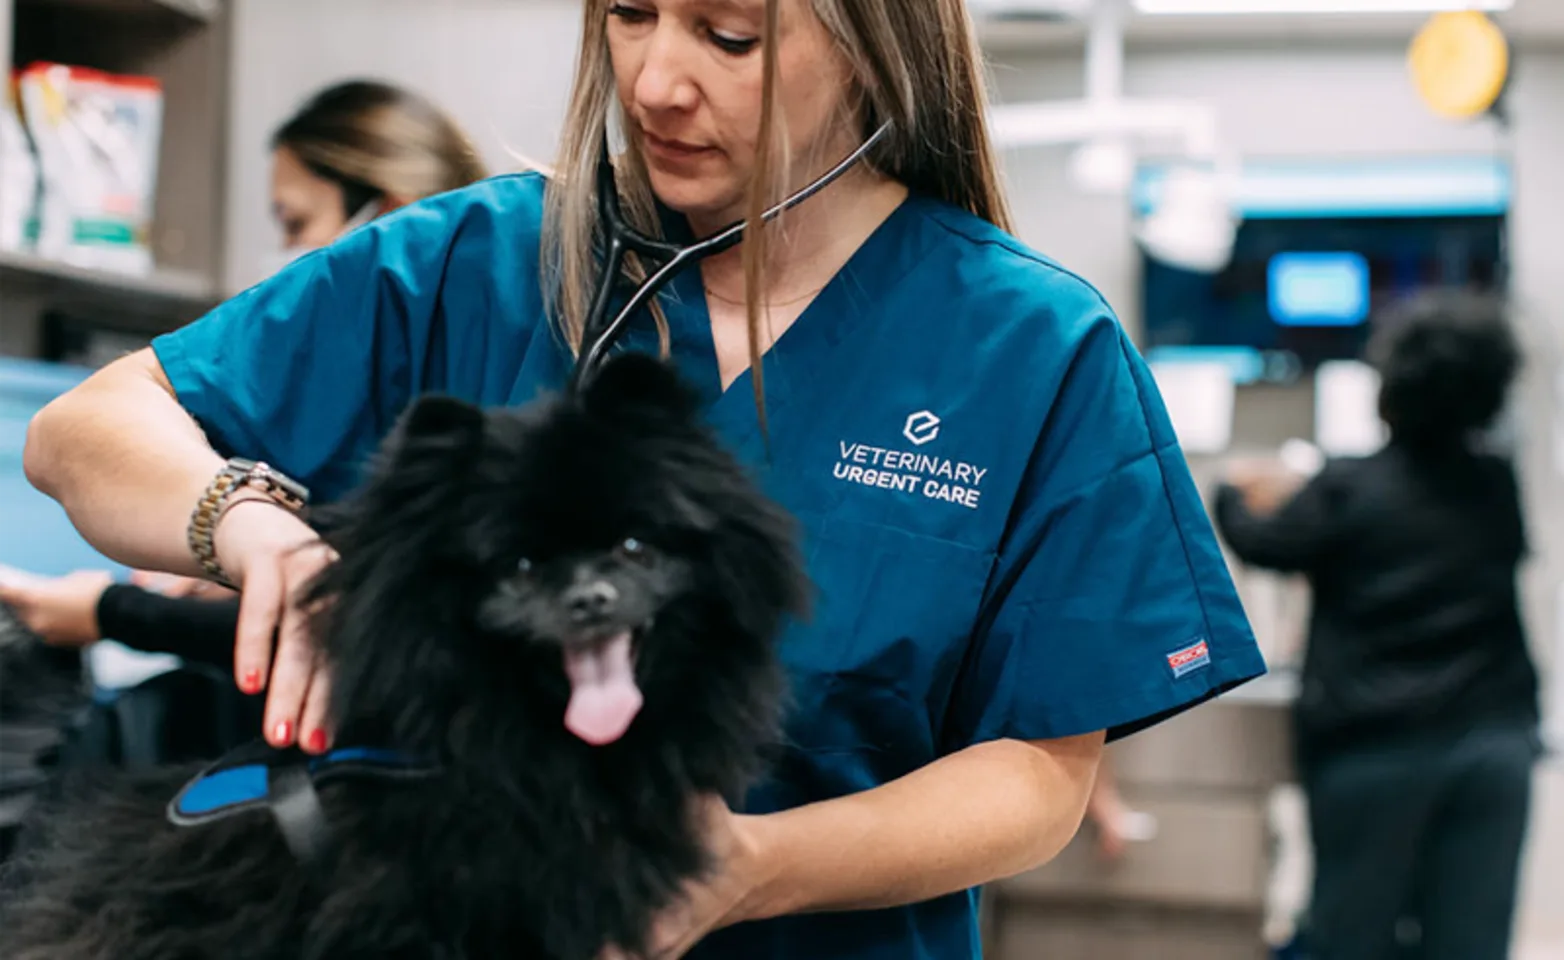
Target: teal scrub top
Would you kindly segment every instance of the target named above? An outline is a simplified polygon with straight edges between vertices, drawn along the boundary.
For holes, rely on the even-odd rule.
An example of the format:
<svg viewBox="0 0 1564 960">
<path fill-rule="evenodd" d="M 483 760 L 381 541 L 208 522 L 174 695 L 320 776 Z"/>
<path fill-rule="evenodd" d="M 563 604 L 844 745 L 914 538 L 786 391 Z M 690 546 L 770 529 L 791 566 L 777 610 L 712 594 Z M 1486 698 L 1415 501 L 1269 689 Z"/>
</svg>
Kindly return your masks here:
<svg viewBox="0 0 1564 960">
<path fill-rule="evenodd" d="M 874 788 L 981 740 L 1054 738 L 1105 729 L 1122 737 L 1263 673 L 1265 668 L 1151 376 L 1109 307 L 1091 285 L 989 224 L 937 200 L 913 194 L 882 224 L 763 359 L 769 436 L 761 432 L 749 374 L 722 391 L 699 271 L 687 272 L 662 295 L 677 364 L 702 393 L 711 423 L 804 528 L 806 560 L 817 591 L 813 617 L 783 637 L 794 700 L 785 754 L 746 805 L 752 813 L 777 810 Z M 153 344 L 178 397 L 221 453 L 263 459 L 308 484 L 318 501 L 341 496 L 407 404 L 423 392 L 446 392 L 490 407 L 524 403 L 564 383 L 572 359 L 545 318 L 539 263 L 544 179 L 534 174 L 499 177 L 415 204 L 363 227 Z M 976 890 L 897 909 L 794 917 L 732 928 L 707 938 L 696 957 L 950 959 L 979 956 Z M 651 317 L 640 317 L 623 345 L 655 350 Z"/>
</svg>

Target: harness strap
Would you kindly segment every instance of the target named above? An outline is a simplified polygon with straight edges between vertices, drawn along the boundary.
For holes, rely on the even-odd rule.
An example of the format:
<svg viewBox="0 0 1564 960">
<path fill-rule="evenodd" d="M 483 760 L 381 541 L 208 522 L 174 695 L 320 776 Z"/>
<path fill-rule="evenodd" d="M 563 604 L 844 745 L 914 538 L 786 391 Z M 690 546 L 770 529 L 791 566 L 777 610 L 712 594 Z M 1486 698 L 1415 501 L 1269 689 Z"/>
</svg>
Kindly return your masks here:
<svg viewBox="0 0 1564 960">
<path fill-rule="evenodd" d="M 270 811 L 289 849 L 298 861 L 307 862 L 316 860 L 331 843 L 331 827 L 319 798 L 308 766 L 301 762 L 272 767 L 269 771 L 269 793 L 267 801 Z"/>
<path fill-rule="evenodd" d="M 332 845 L 332 828 L 316 787 L 334 779 L 354 779 L 397 783 L 430 779 L 440 774 L 440 767 L 392 750 L 358 747 L 337 749 L 315 758 L 295 749 L 277 750 L 260 741 L 236 749 L 207 767 L 186 783 L 168 805 L 165 814 L 171 824 L 184 828 L 198 827 L 247 812 L 268 810 L 294 858 L 305 863 L 319 859 Z"/>
</svg>

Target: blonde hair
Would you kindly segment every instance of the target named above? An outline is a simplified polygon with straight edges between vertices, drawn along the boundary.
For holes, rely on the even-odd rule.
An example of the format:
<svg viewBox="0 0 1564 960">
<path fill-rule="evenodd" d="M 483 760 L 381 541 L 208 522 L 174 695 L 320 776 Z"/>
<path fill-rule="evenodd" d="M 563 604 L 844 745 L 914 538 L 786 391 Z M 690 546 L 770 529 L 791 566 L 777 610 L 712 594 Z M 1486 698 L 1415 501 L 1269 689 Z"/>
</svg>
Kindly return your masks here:
<svg viewBox="0 0 1564 960">
<path fill-rule="evenodd" d="M 965 0 L 809 0 L 816 15 L 833 39 L 856 81 L 841 110 L 865 140 L 886 120 L 893 129 L 869 154 L 865 163 L 918 193 L 941 199 L 1009 231 L 1012 224 L 986 122 L 987 97 L 981 57 Z M 595 173 L 611 117 L 620 118 L 607 42 L 607 10 L 602 0 L 586 0 L 581 46 L 559 157 L 547 196 L 543 248 L 544 288 L 550 292 L 550 311 L 570 347 L 580 352 L 587 313 L 598 278 L 602 231 L 598 215 Z M 764 418 L 760 349 L 769 231 L 760 228 L 762 213 L 784 196 L 791 166 L 778 99 L 778 0 L 767 0 L 763 40 L 764 72 L 757 167 L 746 199 L 748 227 L 742 249 L 751 365 L 757 403 Z M 645 162 L 634 139 L 629 137 L 616 166 L 616 180 L 626 220 L 650 236 L 662 235 Z M 664 351 L 668 348 L 666 325 L 654 306 Z M 642 265 L 631 263 L 628 270 L 636 280 L 645 274 Z"/>
<path fill-rule="evenodd" d="M 489 175 L 469 137 L 455 121 L 428 100 L 412 92 L 386 83 L 358 80 L 334 85 L 318 92 L 274 133 L 272 147 L 289 149 L 317 175 L 339 184 L 344 190 L 347 217 L 371 194 L 396 197 L 408 202 L 469 185 Z"/>
</svg>

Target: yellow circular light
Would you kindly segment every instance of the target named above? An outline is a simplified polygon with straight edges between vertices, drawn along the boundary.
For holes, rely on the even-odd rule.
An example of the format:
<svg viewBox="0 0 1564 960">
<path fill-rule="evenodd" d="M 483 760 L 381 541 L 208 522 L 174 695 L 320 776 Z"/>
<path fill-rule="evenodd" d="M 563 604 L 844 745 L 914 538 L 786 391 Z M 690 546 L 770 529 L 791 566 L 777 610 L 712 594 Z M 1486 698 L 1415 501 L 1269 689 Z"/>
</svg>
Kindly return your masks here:
<svg viewBox="0 0 1564 960">
<path fill-rule="evenodd" d="M 1461 120 L 1477 117 L 1491 109 L 1503 91 L 1508 76 L 1510 57 L 1508 42 L 1496 24 L 1482 12 L 1471 10 L 1435 14 L 1414 38 L 1409 53 L 1409 65 L 1418 93 L 1431 110 L 1445 118 Z"/>
</svg>

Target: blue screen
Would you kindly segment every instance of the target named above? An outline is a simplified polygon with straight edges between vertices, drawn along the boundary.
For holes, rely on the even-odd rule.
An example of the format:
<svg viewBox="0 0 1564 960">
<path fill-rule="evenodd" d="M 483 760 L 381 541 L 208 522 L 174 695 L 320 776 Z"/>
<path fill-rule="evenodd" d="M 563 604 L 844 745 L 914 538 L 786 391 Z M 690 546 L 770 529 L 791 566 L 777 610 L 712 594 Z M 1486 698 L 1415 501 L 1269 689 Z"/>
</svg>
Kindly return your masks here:
<svg viewBox="0 0 1564 960">
<path fill-rule="evenodd" d="M 1367 258 L 1360 254 L 1348 252 L 1279 253 L 1270 259 L 1268 267 L 1268 296 L 1270 315 L 1274 322 L 1283 326 L 1357 326 L 1368 318 L 1370 310 L 1370 270 Z"/>
<path fill-rule="evenodd" d="M 86 544 L 71 524 L 62 507 L 32 487 L 24 475 L 22 460 L 28 420 L 49 401 L 84 379 L 90 371 L 80 368 L 0 357 L 0 563 L 42 575 L 62 575 L 78 568 L 94 568 L 123 572 Z"/>
</svg>

